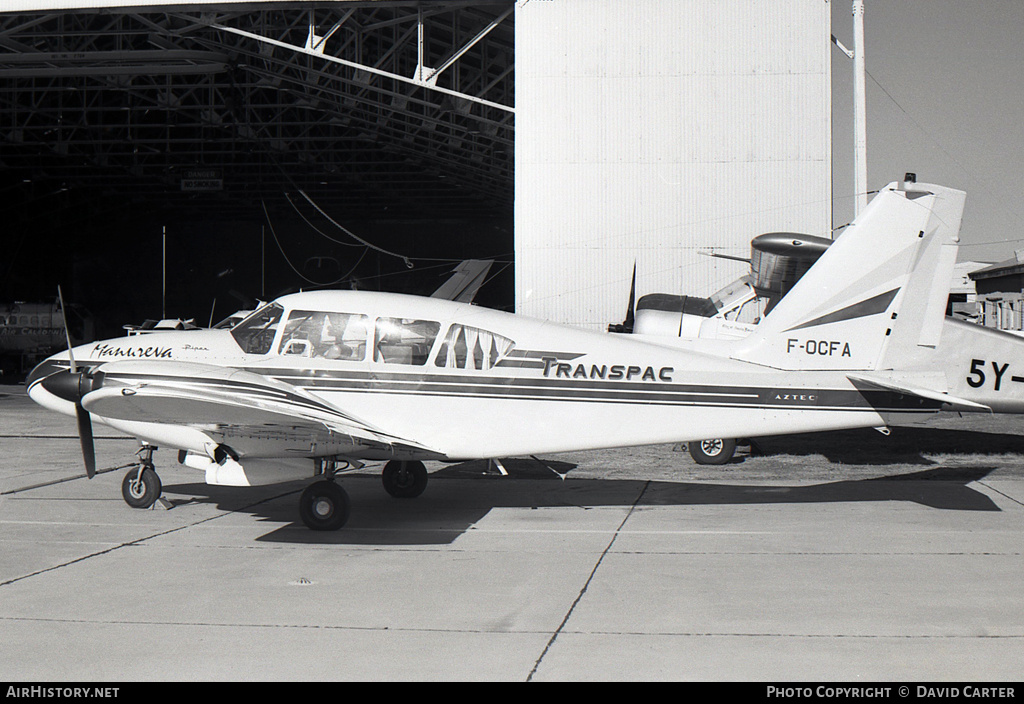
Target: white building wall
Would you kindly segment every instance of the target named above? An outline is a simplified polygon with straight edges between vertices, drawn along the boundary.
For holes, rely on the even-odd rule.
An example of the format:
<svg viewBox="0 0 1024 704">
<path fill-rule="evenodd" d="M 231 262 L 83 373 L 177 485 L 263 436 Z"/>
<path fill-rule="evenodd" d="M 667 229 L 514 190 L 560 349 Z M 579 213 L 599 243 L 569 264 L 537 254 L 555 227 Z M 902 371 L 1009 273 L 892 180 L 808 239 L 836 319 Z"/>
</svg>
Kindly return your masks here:
<svg viewBox="0 0 1024 704">
<path fill-rule="evenodd" d="M 519 0 L 516 11 L 516 140 L 515 215 L 517 312 L 597 329 L 624 319 L 634 261 L 637 265 L 637 296 L 653 292 L 707 295 L 745 272 L 745 264 L 698 255 L 698 249 L 749 257 L 749 239 L 766 231 L 793 231 L 828 237 L 831 224 L 831 100 L 829 3 L 817 0 Z"/>
</svg>

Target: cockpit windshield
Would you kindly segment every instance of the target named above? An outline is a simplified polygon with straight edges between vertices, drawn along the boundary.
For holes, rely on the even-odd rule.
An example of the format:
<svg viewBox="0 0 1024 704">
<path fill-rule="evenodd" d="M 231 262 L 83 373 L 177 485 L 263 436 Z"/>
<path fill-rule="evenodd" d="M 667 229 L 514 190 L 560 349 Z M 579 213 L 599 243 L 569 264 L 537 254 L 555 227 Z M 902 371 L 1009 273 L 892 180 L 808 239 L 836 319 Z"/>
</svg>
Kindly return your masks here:
<svg viewBox="0 0 1024 704">
<path fill-rule="evenodd" d="M 757 324 L 766 313 L 767 300 L 757 296 L 749 276 L 743 276 L 717 292 L 711 296 L 710 301 L 716 310 L 716 315 L 730 321 L 748 324 Z"/>
<path fill-rule="evenodd" d="M 749 298 L 753 292 L 749 276 L 744 276 L 739 279 L 732 282 L 713 294 L 710 298 L 712 304 L 718 313 L 731 308 L 745 299 Z"/>
<path fill-rule="evenodd" d="M 243 351 L 249 354 L 265 354 L 270 351 L 284 310 L 279 304 L 271 302 L 258 309 L 230 330 L 231 334 Z"/>
</svg>

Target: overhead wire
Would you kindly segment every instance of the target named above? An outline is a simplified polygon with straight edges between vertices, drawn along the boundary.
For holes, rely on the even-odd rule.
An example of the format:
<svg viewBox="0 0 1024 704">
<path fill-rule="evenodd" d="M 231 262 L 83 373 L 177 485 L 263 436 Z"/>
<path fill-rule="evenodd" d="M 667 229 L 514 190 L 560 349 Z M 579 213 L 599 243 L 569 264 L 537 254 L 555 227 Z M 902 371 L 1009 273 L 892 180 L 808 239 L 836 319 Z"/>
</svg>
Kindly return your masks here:
<svg viewBox="0 0 1024 704">
<path fill-rule="evenodd" d="M 339 229 L 354 239 L 360 242 L 366 246 L 380 253 L 395 257 L 403 260 L 407 268 L 412 269 L 414 265 L 409 257 L 385 249 L 363 239 L 350 231 L 337 222 L 332 218 L 301 189 L 299 189 L 299 193 L 325 218 Z"/>
<path fill-rule="evenodd" d="M 350 277 L 358 267 L 369 250 L 369 248 L 365 248 L 354 266 L 347 272 L 333 281 L 329 282 L 319 282 L 309 278 L 304 274 L 292 263 L 284 249 L 277 235 L 274 227 L 269 215 L 264 199 L 261 198 L 261 204 L 273 239 L 285 261 L 295 274 L 308 283 L 318 286 L 332 286 L 340 283 Z"/>
<path fill-rule="evenodd" d="M 312 285 L 325 287 L 335 285 L 350 277 L 356 270 L 371 249 L 399 258 L 406 262 L 408 267 L 412 261 L 437 262 L 442 263 L 420 268 L 421 272 L 464 261 L 462 258 L 438 258 L 422 257 L 412 258 L 385 250 L 372 244 L 352 233 L 331 218 L 302 190 L 298 189 L 305 199 L 319 212 L 333 224 L 347 234 L 357 240 L 360 244 L 348 243 L 331 236 L 321 230 L 304 215 L 290 195 L 286 191 L 284 194 L 289 203 L 306 224 L 315 232 L 331 242 L 350 247 L 363 246 L 363 253 L 352 268 L 339 278 L 329 282 L 320 282 L 310 278 L 304 274 L 292 263 L 277 235 L 264 200 L 260 199 L 264 215 L 276 245 L 289 268 L 304 281 Z M 493 260 L 504 265 L 483 283 L 488 282 L 498 275 L 514 262 L 514 253 L 505 253 L 501 255 L 476 258 Z M 361 277 L 366 280 L 379 279 L 404 273 L 400 271 L 373 276 Z M 509 256 L 513 259 L 504 259 Z"/>
<path fill-rule="evenodd" d="M 889 91 L 869 71 L 865 70 L 866 74 L 872 81 L 919 131 L 935 144 L 937 149 L 941 152 L 966 175 L 984 185 L 987 181 L 965 165 L 945 148 L 942 141 L 938 139 L 933 135 L 901 105 Z M 1024 216 L 1006 206 L 1004 199 L 999 199 L 999 203 L 1004 212 L 1019 220 L 1024 222 Z M 981 244 L 997 244 L 1023 240 L 1019 238 L 984 243 L 963 243 L 959 246 L 977 246 Z"/>
<path fill-rule="evenodd" d="M 358 240 L 361 244 L 407 261 L 416 262 L 447 262 L 456 263 L 464 260 L 464 258 L 422 257 L 412 257 L 382 250 L 366 242 L 330 218 L 312 201 L 308 195 L 299 190 L 306 199 L 323 215 L 334 225 L 350 236 Z M 290 194 L 285 191 L 284 195 L 298 215 L 317 233 L 332 242 L 346 246 L 354 247 L 360 244 L 346 242 L 330 236 L 319 228 L 305 216 L 293 200 Z M 514 253 L 505 253 L 497 256 L 480 256 L 474 258 L 481 259 L 492 259 L 498 261 L 504 256 L 514 257 Z"/>
<path fill-rule="evenodd" d="M 321 230 L 305 216 L 292 199 L 289 193 L 284 192 L 285 197 L 299 216 L 309 225 L 311 229 L 330 241 L 347 247 L 357 247 L 362 245 L 349 242 L 345 242 L 336 238 L 332 237 Z"/>
</svg>

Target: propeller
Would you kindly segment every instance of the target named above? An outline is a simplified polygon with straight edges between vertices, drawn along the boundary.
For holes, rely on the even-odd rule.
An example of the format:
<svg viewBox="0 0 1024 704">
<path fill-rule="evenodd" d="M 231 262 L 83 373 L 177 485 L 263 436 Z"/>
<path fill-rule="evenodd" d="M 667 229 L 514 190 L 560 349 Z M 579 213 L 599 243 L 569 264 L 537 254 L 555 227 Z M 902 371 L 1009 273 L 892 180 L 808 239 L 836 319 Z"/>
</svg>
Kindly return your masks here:
<svg viewBox="0 0 1024 704">
<path fill-rule="evenodd" d="M 635 299 L 636 277 L 636 261 L 634 263 L 628 306 L 624 322 L 620 324 L 610 324 L 608 327 L 608 332 L 627 333 L 632 333 L 634 328 L 635 320 Z"/>
<path fill-rule="evenodd" d="M 80 370 L 74 358 L 73 349 L 67 323 L 67 317 L 61 290 L 58 285 L 58 295 L 64 320 L 64 328 L 70 364 L 69 369 L 52 374 L 40 382 L 44 389 L 56 396 L 75 404 L 77 426 L 87 478 L 95 477 L 96 469 L 95 448 L 90 414 L 81 404 L 84 395 L 102 386 L 103 376 L 102 372 L 92 374 L 85 370 Z"/>
</svg>

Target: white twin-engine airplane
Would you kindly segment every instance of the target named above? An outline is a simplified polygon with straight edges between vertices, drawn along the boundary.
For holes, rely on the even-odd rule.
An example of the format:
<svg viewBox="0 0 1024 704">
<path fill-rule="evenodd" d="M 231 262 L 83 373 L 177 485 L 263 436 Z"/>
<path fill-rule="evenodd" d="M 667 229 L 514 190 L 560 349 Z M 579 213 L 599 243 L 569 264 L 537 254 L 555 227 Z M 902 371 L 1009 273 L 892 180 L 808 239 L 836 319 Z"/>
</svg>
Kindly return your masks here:
<svg viewBox="0 0 1024 704">
<path fill-rule="evenodd" d="M 890 184 L 746 339 L 696 341 L 686 350 L 657 338 L 594 332 L 440 299 L 360 291 L 317 291 L 284 296 L 259 308 L 231 330 L 157 332 L 91 343 L 54 355 L 34 370 L 27 382 L 30 398 L 47 408 L 77 417 L 89 477 L 95 473 L 91 417 L 141 440 L 140 464 L 127 472 L 121 490 L 132 507 L 152 506 L 162 491 L 150 457 L 157 446 L 177 449 L 179 462 L 205 472 L 207 484 L 249 486 L 312 478 L 298 506 L 304 524 L 315 530 L 339 529 L 349 517 L 349 500 L 334 475 L 365 460 L 385 460 L 382 483 L 393 497 L 418 497 L 428 482 L 423 460 L 468 460 L 648 444 L 885 426 L 897 415 L 932 413 L 942 409 L 1024 412 L 1024 363 L 1017 338 L 979 329 L 971 344 L 954 346 L 939 364 L 933 352 L 945 334 L 943 319 L 965 193 L 923 184 Z"/>
</svg>

